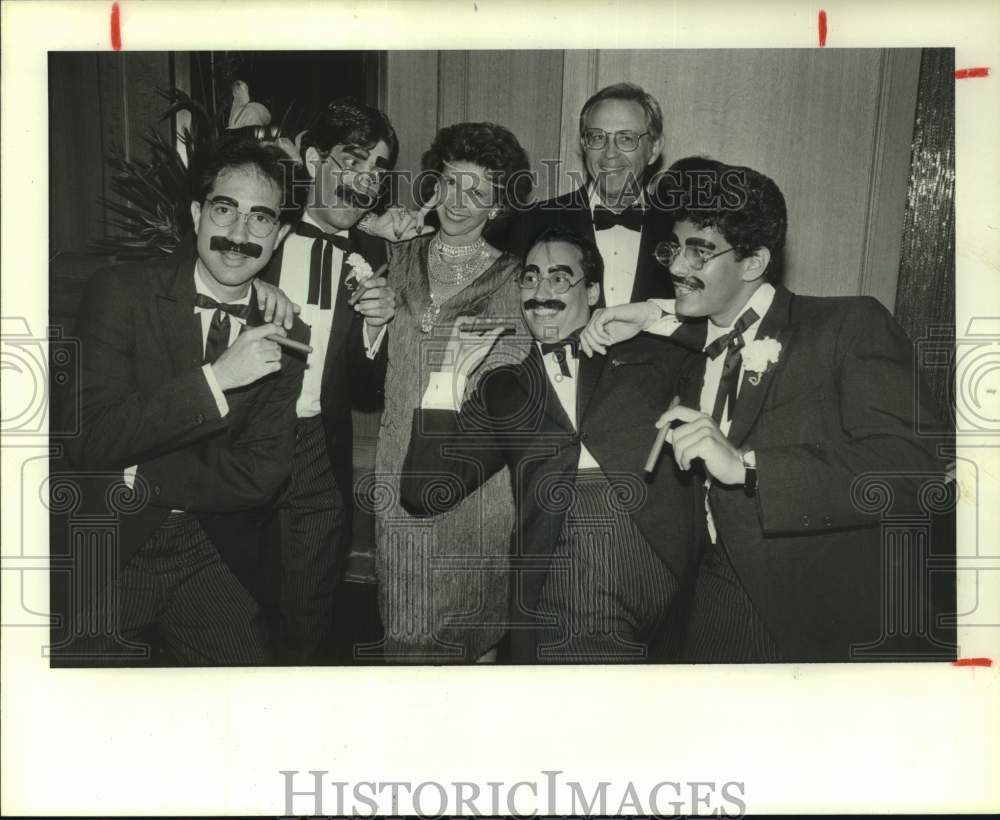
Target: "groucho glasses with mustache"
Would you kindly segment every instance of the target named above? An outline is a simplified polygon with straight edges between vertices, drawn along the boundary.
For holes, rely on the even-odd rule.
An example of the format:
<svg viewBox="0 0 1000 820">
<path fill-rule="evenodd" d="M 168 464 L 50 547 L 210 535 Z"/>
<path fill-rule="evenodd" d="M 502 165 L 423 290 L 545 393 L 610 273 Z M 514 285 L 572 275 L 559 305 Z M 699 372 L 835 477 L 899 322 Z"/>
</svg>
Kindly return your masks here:
<svg viewBox="0 0 1000 820">
<path fill-rule="evenodd" d="M 572 281 L 574 275 L 570 269 L 557 269 L 544 277 L 536 266 L 530 266 L 521 271 L 516 280 L 522 290 L 529 291 L 537 290 L 543 279 L 548 281 L 551 293 L 555 295 L 562 295 L 566 293 L 572 288 L 585 281 L 585 277 L 580 277 L 576 282 Z"/>
<path fill-rule="evenodd" d="M 240 217 L 244 219 L 249 234 L 257 238 L 265 238 L 273 232 L 279 221 L 277 216 L 270 209 L 253 207 L 250 211 L 242 211 L 238 209 L 235 202 L 223 197 L 217 197 L 206 201 L 209 206 L 208 213 L 211 220 L 217 227 L 224 228 L 231 227 Z"/>
<path fill-rule="evenodd" d="M 694 271 L 701 271 L 709 261 L 736 249 L 731 247 L 715 253 L 711 252 L 707 249 L 691 245 L 687 245 L 682 248 L 679 244 L 669 241 L 663 241 L 657 244 L 653 252 L 655 258 L 663 266 L 669 268 L 678 256 L 683 251 L 685 261 L 690 269 Z"/>
</svg>

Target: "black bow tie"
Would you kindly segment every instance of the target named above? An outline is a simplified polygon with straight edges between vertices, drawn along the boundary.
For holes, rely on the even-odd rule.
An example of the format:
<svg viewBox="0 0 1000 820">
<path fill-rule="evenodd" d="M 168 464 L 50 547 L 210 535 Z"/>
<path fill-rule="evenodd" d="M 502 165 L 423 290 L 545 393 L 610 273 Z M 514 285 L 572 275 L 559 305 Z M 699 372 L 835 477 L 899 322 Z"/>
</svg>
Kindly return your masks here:
<svg viewBox="0 0 1000 820">
<path fill-rule="evenodd" d="M 715 359 L 725 350 L 732 345 L 737 350 L 744 346 L 743 333 L 759 319 L 758 314 L 751 308 L 743 313 L 735 324 L 732 330 L 715 340 L 704 348 L 705 354 L 711 359 Z"/>
<path fill-rule="evenodd" d="M 540 348 L 543 355 L 554 354 L 562 375 L 571 378 L 572 374 L 568 366 L 567 357 L 578 358 L 579 337 L 577 333 L 560 341 L 548 343 L 539 343 Z"/>
<path fill-rule="evenodd" d="M 220 303 L 210 297 L 200 293 L 195 294 L 194 304 L 197 308 L 217 310 L 244 320 L 248 318 L 250 308 L 250 304 L 242 304 Z"/>
<path fill-rule="evenodd" d="M 341 232 L 325 232 L 318 227 L 310 223 L 300 222 L 296 227 L 295 231 L 297 235 L 309 238 L 322 240 L 330 243 L 337 247 L 346 254 L 353 252 L 357 249 L 348 234 Z"/>
<path fill-rule="evenodd" d="M 627 208 L 620 213 L 616 213 L 601 205 L 597 205 L 594 209 L 593 220 L 595 231 L 609 230 L 618 224 L 630 230 L 640 232 L 642 228 L 644 213 L 642 208 L 637 205 Z"/>
<path fill-rule="evenodd" d="M 310 257 L 310 272 L 307 299 L 307 304 L 319 306 L 323 310 L 332 310 L 333 276 L 332 264 L 333 254 L 332 247 L 339 248 L 342 254 L 340 275 L 344 271 L 349 255 L 356 251 L 356 246 L 349 236 L 336 233 L 328 233 L 309 223 L 301 222 L 296 226 L 296 233 L 301 236 L 314 239 Z"/>
</svg>

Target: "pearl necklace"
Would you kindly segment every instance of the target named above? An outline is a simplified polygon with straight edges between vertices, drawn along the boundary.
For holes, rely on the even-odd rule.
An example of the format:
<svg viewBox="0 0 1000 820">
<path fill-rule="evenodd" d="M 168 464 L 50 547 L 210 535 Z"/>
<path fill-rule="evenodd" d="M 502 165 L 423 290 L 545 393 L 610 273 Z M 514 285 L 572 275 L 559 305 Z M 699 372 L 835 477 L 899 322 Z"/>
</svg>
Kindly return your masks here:
<svg viewBox="0 0 1000 820">
<path fill-rule="evenodd" d="M 436 234 L 430 241 L 428 255 L 428 265 L 430 301 L 421 318 L 420 326 L 422 333 L 430 333 L 440 314 L 442 305 L 454 292 L 445 296 L 435 293 L 434 284 L 440 285 L 444 289 L 449 289 L 459 286 L 458 291 L 470 280 L 475 278 L 492 264 L 492 258 L 482 237 L 469 245 L 456 246 L 446 245 Z"/>
</svg>

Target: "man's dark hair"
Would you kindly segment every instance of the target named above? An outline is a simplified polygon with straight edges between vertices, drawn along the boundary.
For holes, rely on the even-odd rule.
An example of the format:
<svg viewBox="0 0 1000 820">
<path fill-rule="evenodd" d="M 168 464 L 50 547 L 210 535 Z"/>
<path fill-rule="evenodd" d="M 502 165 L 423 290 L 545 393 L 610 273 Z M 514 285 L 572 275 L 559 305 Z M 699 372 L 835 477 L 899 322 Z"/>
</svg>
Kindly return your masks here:
<svg viewBox="0 0 1000 820">
<path fill-rule="evenodd" d="M 588 99 L 581 110 L 579 121 L 579 130 L 581 137 L 586 129 L 586 119 L 591 110 L 599 103 L 605 100 L 620 100 L 638 103 L 643 109 L 646 115 L 648 129 L 650 138 L 654 141 L 662 136 L 663 128 L 663 117 L 661 107 L 655 98 L 638 85 L 631 83 L 624 82 L 606 86 L 598 91 Z"/>
<path fill-rule="evenodd" d="M 445 127 L 439 130 L 428 150 L 424 153 L 421 163 L 423 171 L 419 193 L 421 201 L 426 202 L 431 198 L 435 184 L 446 163 L 467 162 L 477 165 L 487 171 L 498 195 L 498 204 L 501 210 L 497 220 L 492 221 L 491 228 L 517 208 L 526 206 L 533 186 L 529 157 L 514 134 L 504 126 L 489 122 L 464 122 Z"/>
<path fill-rule="evenodd" d="M 292 195 L 293 162 L 284 151 L 274 145 L 265 145 L 252 138 L 238 137 L 221 141 L 212 152 L 200 161 L 192 164 L 191 172 L 193 183 L 193 200 L 203 203 L 214 186 L 219 175 L 225 171 L 236 170 L 251 170 L 273 182 L 280 192 L 279 219 L 282 224 L 295 223 L 301 214 L 301 208 L 295 204 Z"/>
<path fill-rule="evenodd" d="M 306 150 L 312 146 L 324 158 L 337 145 L 351 146 L 370 151 L 382 140 L 389 147 L 389 167 L 394 167 L 398 153 L 398 137 L 388 117 L 377 108 L 347 98 L 330 101 L 302 137 L 300 153 L 304 162 Z"/>
<path fill-rule="evenodd" d="M 772 257 L 766 275 L 767 279 L 774 280 L 779 277 L 787 228 L 787 212 L 783 194 L 775 182 L 765 175 L 747 167 L 720 164 L 717 171 L 703 188 L 704 197 L 692 204 L 684 204 L 673 212 L 674 222 L 689 221 L 699 229 L 710 228 L 720 233 L 733 248 L 736 259 L 744 259 L 760 248 L 768 248 Z M 697 207 L 701 202 L 708 202 L 705 207 Z"/>
<path fill-rule="evenodd" d="M 532 244 L 528 251 L 529 254 L 537 245 L 561 242 L 569 244 L 577 248 L 581 254 L 581 269 L 588 284 L 600 284 L 603 278 L 604 266 L 603 259 L 595 242 L 570 229 L 558 225 L 544 230 Z"/>
</svg>

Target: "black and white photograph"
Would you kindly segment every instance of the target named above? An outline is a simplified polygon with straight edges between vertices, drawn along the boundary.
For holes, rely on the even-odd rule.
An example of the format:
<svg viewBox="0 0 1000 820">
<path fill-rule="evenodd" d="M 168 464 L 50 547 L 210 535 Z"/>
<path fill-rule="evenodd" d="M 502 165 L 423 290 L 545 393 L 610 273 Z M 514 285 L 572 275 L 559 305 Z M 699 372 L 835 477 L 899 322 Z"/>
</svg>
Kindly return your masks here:
<svg viewBox="0 0 1000 820">
<path fill-rule="evenodd" d="M 651 5 L 584 7 L 586 21 L 630 36 L 580 36 L 567 5 L 523 41 L 493 37 L 475 24 L 508 16 L 492 3 L 455 4 L 453 17 L 417 3 L 303 9 L 301 37 L 155 34 L 174 3 L 96 3 L 82 15 L 108 42 L 59 36 L 33 53 L 34 200 L 10 221 L 20 168 L 4 151 L 4 394 L 4 501 L 5 682 L 18 644 L 54 703 L 73 685 L 114 705 L 90 714 L 55 705 L 38 738 L 74 720 L 144 738 L 133 722 L 152 720 L 170 741 L 157 759 L 216 756 L 190 793 L 180 788 L 194 761 L 172 760 L 169 793 L 147 801 L 135 766 L 83 813 L 446 814 L 740 814 L 771 810 L 984 810 L 1000 800 L 987 778 L 996 745 L 977 733 L 960 777 L 969 797 L 948 803 L 943 786 L 921 776 L 927 802 L 905 797 L 916 737 L 945 732 L 917 768 L 955 765 L 956 733 L 996 716 L 998 623 L 991 541 L 997 424 L 997 217 L 996 84 L 986 29 L 935 37 L 930 13 L 905 37 L 865 38 L 863 13 L 804 7 L 766 37 L 745 7 L 739 36 L 715 30 L 725 14 L 680 3 L 667 21 Z M 870 777 L 879 737 L 896 745 L 881 779 L 834 798 L 830 779 Z M 21 236 L 47 274 L 14 274 L 9 246 Z M 608 742 L 633 746 L 607 771 L 586 757 Z M 813 724 L 825 742 L 812 767 L 795 753 Z M 229 6 L 260 34 L 272 5 Z M 22 795 L 14 806 L 69 812 L 73 803 Z M 793 788 L 776 775 L 790 758 L 800 772 Z M 711 753 L 733 731 L 742 753 Z M 42 302 L 10 298 L 30 281 Z M 14 113 L 5 79 L 5 148 Z M 538 733 L 547 739 L 522 758 L 516 749 Z M 770 732 L 764 756 L 750 741 Z"/>
</svg>

